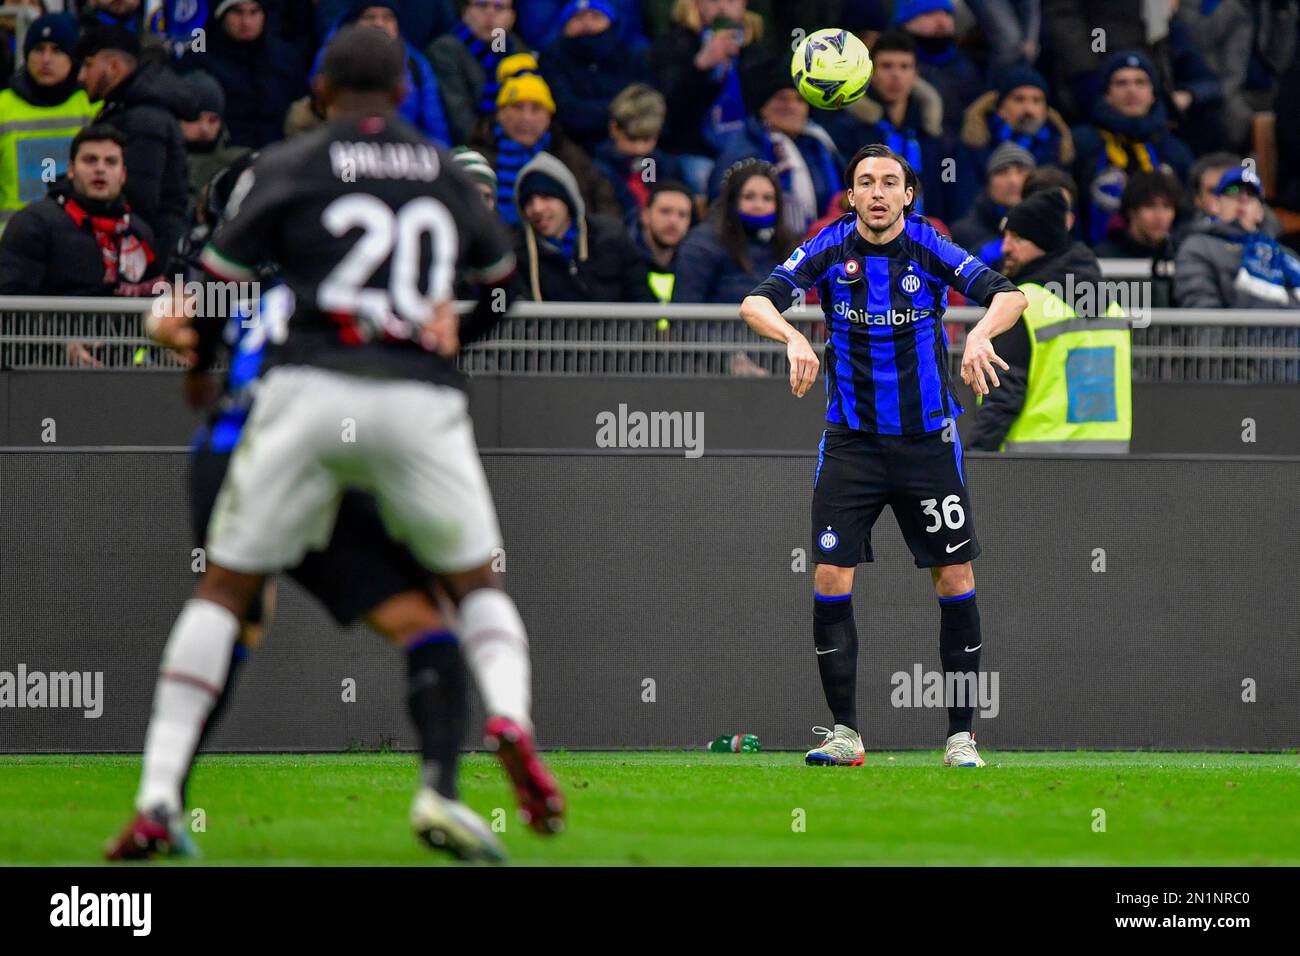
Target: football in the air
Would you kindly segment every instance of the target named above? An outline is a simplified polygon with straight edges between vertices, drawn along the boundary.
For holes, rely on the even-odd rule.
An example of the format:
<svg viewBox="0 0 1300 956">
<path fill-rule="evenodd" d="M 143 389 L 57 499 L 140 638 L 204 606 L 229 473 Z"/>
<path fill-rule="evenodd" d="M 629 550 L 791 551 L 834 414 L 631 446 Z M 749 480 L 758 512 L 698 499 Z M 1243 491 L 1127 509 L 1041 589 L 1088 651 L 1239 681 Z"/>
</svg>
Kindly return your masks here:
<svg viewBox="0 0 1300 956">
<path fill-rule="evenodd" d="M 792 64 L 792 76 L 795 86 L 808 102 L 818 108 L 830 110 L 838 109 L 857 101 L 866 93 L 872 73 L 873 66 L 868 49 L 856 35 L 843 29 L 829 28 L 816 31 L 804 37 L 795 48 Z"/>
</svg>

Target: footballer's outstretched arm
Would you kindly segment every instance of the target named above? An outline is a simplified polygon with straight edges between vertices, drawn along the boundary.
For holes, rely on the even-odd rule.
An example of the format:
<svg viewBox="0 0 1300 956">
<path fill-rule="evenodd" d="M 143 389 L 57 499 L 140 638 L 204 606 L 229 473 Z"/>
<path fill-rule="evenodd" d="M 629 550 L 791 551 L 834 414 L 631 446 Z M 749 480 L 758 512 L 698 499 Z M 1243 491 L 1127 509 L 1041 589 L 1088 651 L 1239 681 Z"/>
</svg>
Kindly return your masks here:
<svg viewBox="0 0 1300 956">
<path fill-rule="evenodd" d="M 790 383 L 793 395 L 802 398 L 816 381 L 820 363 L 815 352 L 805 337 L 787 321 L 771 300 L 764 295 L 752 294 L 743 299 L 740 310 L 741 317 L 751 329 L 762 337 L 785 343 L 787 347 L 787 356 L 790 366 Z"/>
<path fill-rule="evenodd" d="M 995 293 L 990 301 L 986 313 L 968 333 L 961 366 L 962 381 L 971 386 L 977 395 L 987 395 L 991 389 L 985 379 L 986 373 L 993 387 L 998 387 L 1000 382 L 994 368 L 995 364 L 1006 370 L 1010 367 L 993 349 L 991 339 L 1011 328 L 1019 318 L 1028 304 L 1027 298 L 1019 289 Z"/>
</svg>

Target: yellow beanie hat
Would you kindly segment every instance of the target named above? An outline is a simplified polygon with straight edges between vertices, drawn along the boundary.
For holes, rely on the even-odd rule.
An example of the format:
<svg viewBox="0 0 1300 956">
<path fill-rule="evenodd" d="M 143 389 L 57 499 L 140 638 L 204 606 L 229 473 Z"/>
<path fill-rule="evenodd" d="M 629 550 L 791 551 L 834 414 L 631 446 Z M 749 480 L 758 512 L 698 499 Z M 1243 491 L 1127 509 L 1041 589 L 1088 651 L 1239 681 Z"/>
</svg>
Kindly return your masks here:
<svg viewBox="0 0 1300 956">
<path fill-rule="evenodd" d="M 496 108 L 519 102 L 537 102 L 553 116 L 556 112 L 556 106 L 549 86 L 539 73 L 538 61 L 531 53 L 523 52 L 504 57 L 498 65 L 496 77 L 500 87 L 496 100 Z"/>
<path fill-rule="evenodd" d="M 540 75 L 529 73 L 513 75 L 502 84 L 496 100 L 497 109 L 514 103 L 525 102 L 534 102 L 539 104 L 553 116 L 556 112 L 556 107 L 550 87 Z"/>
</svg>

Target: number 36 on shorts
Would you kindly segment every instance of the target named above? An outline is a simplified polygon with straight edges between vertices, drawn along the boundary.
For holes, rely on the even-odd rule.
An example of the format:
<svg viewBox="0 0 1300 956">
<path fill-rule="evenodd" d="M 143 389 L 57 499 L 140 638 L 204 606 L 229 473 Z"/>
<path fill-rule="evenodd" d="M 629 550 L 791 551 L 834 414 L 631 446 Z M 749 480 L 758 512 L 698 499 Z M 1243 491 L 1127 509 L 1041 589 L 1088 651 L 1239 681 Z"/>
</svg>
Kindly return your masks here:
<svg viewBox="0 0 1300 956">
<path fill-rule="evenodd" d="M 945 527 L 952 530 L 960 529 L 965 523 L 966 517 L 961 504 L 960 496 L 953 494 L 944 498 L 941 504 L 937 498 L 924 499 L 920 503 L 924 515 L 929 519 L 930 523 L 925 526 L 924 530 L 930 534 L 939 531 Z"/>
</svg>

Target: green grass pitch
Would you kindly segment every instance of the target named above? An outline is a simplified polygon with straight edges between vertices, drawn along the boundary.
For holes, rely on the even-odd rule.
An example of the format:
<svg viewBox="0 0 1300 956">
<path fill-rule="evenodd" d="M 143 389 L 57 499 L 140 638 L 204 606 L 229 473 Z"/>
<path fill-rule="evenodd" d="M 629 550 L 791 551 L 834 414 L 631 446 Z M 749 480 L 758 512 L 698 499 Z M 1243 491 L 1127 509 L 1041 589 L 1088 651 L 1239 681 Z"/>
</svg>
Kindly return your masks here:
<svg viewBox="0 0 1300 956">
<path fill-rule="evenodd" d="M 870 753 L 863 768 L 808 768 L 797 753 L 721 754 L 674 752 L 550 753 L 547 758 L 571 802 L 568 832 L 551 839 L 535 836 L 518 822 L 504 777 L 489 755 L 469 755 L 462 765 L 462 795 L 479 813 L 505 821 L 504 841 L 516 865 L 1300 865 L 1300 758 L 1296 754 L 992 753 L 981 770 L 944 770 L 937 752 Z M 207 829 L 195 835 L 208 865 L 426 865 L 444 862 L 417 843 L 405 825 L 416 765 L 411 754 L 340 754 L 336 755 L 211 755 L 199 761 L 190 784 L 190 805 L 204 809 Z M 0 756 L 0 864 L 95 864 L 103 844 L 126 820 L 140 765 L 136 756 Z"/>
</svg>

